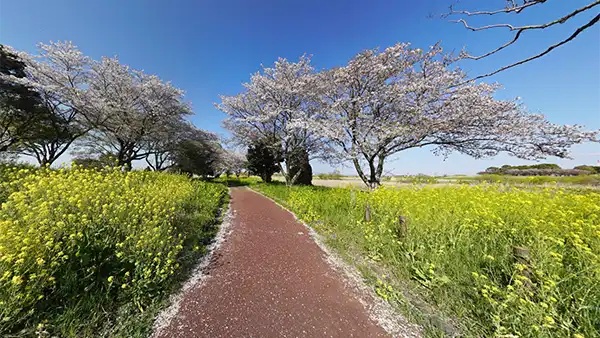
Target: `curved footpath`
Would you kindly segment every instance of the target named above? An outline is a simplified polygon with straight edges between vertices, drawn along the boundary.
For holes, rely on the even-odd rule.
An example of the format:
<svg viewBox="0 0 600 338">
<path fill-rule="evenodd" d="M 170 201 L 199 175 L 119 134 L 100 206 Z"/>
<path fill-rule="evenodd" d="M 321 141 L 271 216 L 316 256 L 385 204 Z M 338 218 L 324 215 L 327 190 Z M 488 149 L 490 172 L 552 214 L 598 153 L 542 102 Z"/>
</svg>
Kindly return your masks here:
<svg viewBox="0 0 600 338">
<path fill-rule="evenodd" d="M 246 188 L 233 188 L 231 206 L 234 216 L 229 237 L 216 251 L 205 271 L 209 278 L 184 292 L 178 311 L 166 326 L 154 337 L 386 337 L 386 332 L 370 319 L 367 312 L 338 274 L 325 262 L 324 254 L 311 238 L 306 228 L 295 220 L 291 214 L 270 200 Z"/>
</svg>

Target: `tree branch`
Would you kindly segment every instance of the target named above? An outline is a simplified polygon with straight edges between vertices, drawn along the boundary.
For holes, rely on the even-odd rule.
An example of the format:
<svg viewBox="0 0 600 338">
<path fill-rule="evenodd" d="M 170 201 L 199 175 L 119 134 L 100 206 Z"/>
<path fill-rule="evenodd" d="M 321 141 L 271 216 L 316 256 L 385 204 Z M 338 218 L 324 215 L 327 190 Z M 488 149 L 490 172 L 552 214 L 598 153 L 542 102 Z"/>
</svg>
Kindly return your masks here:
<svg viewBox="0 0 600 338">
<path fill-rule="evenodd" d="M 482 75 L 476 77 L 465 82 L 471 82 L 476 80 L 494 75 L 500 72 L 517 66 L 525 63 L 539 58 L 549 53 L 556 48 L 561 46 L 576 38 L 582 32 L 591 27 L 600 21 L 600 14 L 598 14 L 590 21 L 586 24 L 580 27 L 570 36 L 566 39 L 562 41 L 551 46 L 543 52 L 533 56 L 500 68 L 498 70 Z"/>
<path fill-rule="evenodd" d="M 526 1 L 521 5 L 515 5 L 513 0 L 512 2 L 512 6 L 507 6 L 506 8 L 492 11 L 479 11 L 471 12 L 464 10 L 459 10 L 457 11 L 453 9 L 453 5 L 449 7 L 450 11 L 451 12 L 441 15 L 442 18 L 445 18 L 451 15 L 460 14 L 469 16 L 484 15 L 493 15 L 503 13 L 509 13 L 514 12 L 518 14 L 526 8 L 540 4 L 545 2 L 547 0 L 535 0 L 531 1 Z"/>
<path fill-rule="evenodd" d="M 485 54 L 479 56 L 465 55 L 463 56 L 469 59 L 478 60 L 494 54 L 517 42 L 523 32 L 529 30 L 533 30 L 544 29 L 557 24 L 562 24 L 575 16 L 600 4 L 600 0 L 594 2 L 576 10 L 565 16 L 551 22 L 539 25 L 515 26 L 508 24 L 497 24 L 478 27 L 471 27 L 464 19 L 454 20 L 450 22 L 462 23 L 466 29 L 473 31 L 477 31 L 501 27 L 508 28 L 512 31 L 517 31 L 513 39 L 501 46 Z"/>
</svg>

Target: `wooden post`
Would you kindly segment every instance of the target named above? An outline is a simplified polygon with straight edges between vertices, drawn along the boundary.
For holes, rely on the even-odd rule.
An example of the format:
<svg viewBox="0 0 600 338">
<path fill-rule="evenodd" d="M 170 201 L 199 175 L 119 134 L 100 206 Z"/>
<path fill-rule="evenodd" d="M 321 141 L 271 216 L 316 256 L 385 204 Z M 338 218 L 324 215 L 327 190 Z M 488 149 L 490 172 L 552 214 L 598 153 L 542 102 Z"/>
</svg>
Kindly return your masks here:
<svg viewBox="0 0 600 338">
<path fill-rule="evenodd" d="M 399 237 L 403 239 L 407 236 L 408 232 L 406 221 L 406 218 L 403 216 L 398 216 L 398 223 L 399 229 L 398 227 L 399 234 L 398 232 Z"/>
<path fill-rule="evenodd" d="M 525 265 L 527 267 L 522 271 L 523 276 L 527 277 L 531 281 L 533 281 L 533 275 L 531 271 L 530 252 L 529 248 L 525 247 L 517 246 L 513 246 L 513 254 L 514 258 L 517 263 Z M 530 288 L 532 287 L 531 283 L 527 283 L 526 287 Z"/>
<path fill-rule="evenodd" d="M 525 247 L 515 246 L 513 248 L 513 254 L 518 263 L 529 265 L 530 253 L 529 249 Z"/>
<path fill-rule="evenodd" d="M 367 204 L 365 210 L 365 220 L 366 222 L 370 222 L 371 220 L 371 209 L 369 204 Z"/>
</svg>

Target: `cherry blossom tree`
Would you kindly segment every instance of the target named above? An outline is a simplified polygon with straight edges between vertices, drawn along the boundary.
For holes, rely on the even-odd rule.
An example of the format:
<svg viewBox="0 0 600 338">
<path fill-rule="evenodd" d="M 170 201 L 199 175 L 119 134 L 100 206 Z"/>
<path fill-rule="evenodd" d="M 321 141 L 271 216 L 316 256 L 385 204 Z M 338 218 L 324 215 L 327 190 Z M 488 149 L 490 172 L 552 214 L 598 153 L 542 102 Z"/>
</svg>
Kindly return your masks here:
<svg viewBox="0 0 600 338">
<path fill-rule="evenodd" d="M 238 178 L 242 172 L 246 169 L 247 163 L 246 156 L 239 152 L 232 150 L 223 149 L 218 157 L 220 157 L 219 164 L 220 171 L 224 172 L 226 175 L 235 174 Z"/>
<path fill-rule="evenodd" d="M 45 111 L 49 113 L 43 116 L 43 121 L 29 125 L 30 136 L 22 140 L 15 151 L 20 154 L 36 158 L 40 165 L 50 165 L 68 149 L 72 143 L 87 133 L 90 128 L 86 121 L 85 109 L 88 105 L 86 98 L 86 87 L 90 60 L 79 51 L 77 47 L 70 42 L 52 42 L 48 44 L 38 44 L 40 54 L 32 55 L 9 48 L 25 65 L 23 77 L 9 76 L 3 76 L 3 80 L 26 86 L 36 93 L 40 98 Z"/>
<path fill-rule="evenodd" d="M 191 112 L 190 105 L 183 100 L 183 91 L 158 78 L 133 69 L 120 63 L 118 58 L 104 58 L 100 61 L 93 61 L 84 55 L 70 42 L 39 44 L 40 54 L 33 56 L 10 48 L 9 52 L 19 58 L 25 66 L 24 75 L 18 77 L 13 74 L 2 74 L 0 80 L 24 86 L 33 91 L 40 97 L 43 105 L 50 114 L 45 120 L 31 128 L 30 137 L 21 138 L 17 151 L 21 154 L 35 157 L 41 165 L 50 164 L 63 154 L 76 141 L 85 154 L 114 156 L 118 164 L 130 168 L 132 161 L 144 159 L 152 155 L 157 168 L 163 169 L 170 161 L 167 157 L 166 144 L 193 129 L 183 123 L 183 117 Z"/>
<path fill-rule="evenodd" d="M 450 11 L 441 16 L 445 18 L 452 18 L 451 22 L 462 24 L 467 29 L 474 32 L 499 29 L 510 31 L 513 35 L 511 39 L 495 48 L 481 55 L 473 55 L 466 52 L 461 53 L 463 58 L 477 60 L 485 58 L 501 52 L 505 49 L 517 44 L 521 37 L 528 32 L 541 31 L 560 25 L 583 18 L 576 29 L 568 36 L 550 45 L 541 52 L 501 67 L 494 71 L 475 77 L 474 80 L 480 79 L 540 58 L 575 39 L 582 33 L 600 22 L 600 14 L 596 9 L 600 4 L 600 0 L 589 1 L 584 5 L 565 12 L 544 23 L 519 25 L 503 22 L 493 21 L 494 18 L 503 17 L 503 20 L 508 20 L 507 16 L 511 15 L 515 17 L 536 7 L 551 6 L 554 1 L 540 0 L 504 0 L 504 7 L 491 10 L 469 10 L 457 9 L 450 5 Z M 468 23 L 469 18 L 490 18 L 490 22 L 481 26 L 473 26 Z M 585 18 L 585 13 L 593 14 L 590 18 Z"/>
<path fill-rule="evenodd" d="M 148 143 L 147 156 L 145 159 L 151 169 L 157 171 L 163 171 L 175 166 L 174 156 L 178 146 L 184 141 L 192 138 L 195 131 L 195 128 L 188 122 L 181 119 L 174 119 L 165 124 L 162 129 L 155 132 L 149 136 Z"/>
<path fill-rule="evenodd" d="M 161 81 L 157 76 L 149 75 L 133 69 L 126 65 L 121 64 L 117 58 L 105 58 L 101 61 L 92 63 L 91 69 L 87 99 L 93 112 L 95 128 L 88 133 L 84 147 L 89 151 L 102 154 L 110 153 L 115 155 L 119 164 L 130 169 L 132 161 L 144 159 L 152 152 L 150 145 L 153 135 L 160 132 L 170 123 L 180 119 L 184 116 L 191 113 L 191 108 L 183 99 L 183 91 L 174 87 L 170 83 Z"/>
<path fill-rule="evenodd" d="M 288 185 L 294 184 L 303 170 L 295 170 L 292 176 L 290 169 L 290 159 L 299 154 L 308 153 L 311 159 L 322 157 L 326 155 L 327 144 L 312 130 L 302 127 L 305 121 L 313 119 L 318 112 L 315 108 L 314 101 L 308 96 L 313 93 L 310 89 L 314 84 L 314 71 L 310 63 L 309 57 L 303 56 L 296 62 L 291 62 L 281 58 L 276 62 L 273 68 L 267 68 L 263 67 L 262 72 L 257 72 L 251 77 L 250 82 L 244 84 L 245 91 L 235 96 L 222 96 L 217 108 L 229 116 L 224 122 L 224 126 L 232 133 L 234 138 L 241 144 L 247 145 L 259 140 L 269 140 L 268 146 L 274 154 L 282 154 L 283 161 L 279 163 L 280 169 Z"/>
<path fill-rule="evenodd" d="M 223 149 L 216 134 L 205 131 L 194 127 L 188 137 L 179 143 L 173 153 L 174 168 L 179 171 L 191 175 L 196 175 L 204 177 L 215 176 L 219 169 L 220 154 L 222 153 Z"/>
<path fill-rule="evenodd" d="M 598 132 L 586 132 L 579 126 L 564 126 L 553 124 L 540 115 L 528 114 L 518 100 L 496 100 L 493 95 L 500 85 L 465 81 L 467 75 L 458 68 L 452 68 L 451 58 L 445 56 L 439 46 L 434 46 L 428 51 L 413 49 L 407 44 L 398 44 L 383 50 L 367 50 L 356 55 L 347 65 L 317 74 L 310 96 L 319 98 L 319 113 L 313 118 L 305 120 L 303 125 L 311 134 L 325 137 L 333 146 L 338 156 L 353 163 L 360 178 L 371 188 L 379 186 L 386 159 L 391 156 L 407 149 L 431 146 L 434 153 L 445 155 L 455 151 L 478 158 L 492 156 L 505 152 L 523 159 L 540 159 L 548 156 L 567 157 L 569 146 L 586 141 L 597 141 Z"/>
</svg>

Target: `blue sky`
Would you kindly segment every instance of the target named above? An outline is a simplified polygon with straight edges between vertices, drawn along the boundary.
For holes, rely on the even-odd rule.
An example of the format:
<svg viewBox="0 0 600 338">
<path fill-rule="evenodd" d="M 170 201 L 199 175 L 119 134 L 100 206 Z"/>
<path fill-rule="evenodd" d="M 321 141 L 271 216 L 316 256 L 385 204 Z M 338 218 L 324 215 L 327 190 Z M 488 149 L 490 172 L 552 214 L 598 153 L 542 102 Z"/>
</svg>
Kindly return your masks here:
<svg viewBox="0 0 600 338">
<path fill-rule="evenodd" d="M 294 60 L 304 53 L 313 55 L 313 63 L 319 69 L 343 64 L 359 51 L 369 48 L 389 46 L 397 42 L 410 42 L 416 47 L 425 48 L 440 40 L 446 50 L 460 50 L 464 45 L 475 54 L 486 51 L 511 37 L 505 30 L 471 32 L 441 19 L 426 17 L 431 13 L 442 13 L 453 0 L 415 1 L 313 1 L 258 0 L 182 1 L 125 1 L 121 0 L 87 1 L 20 1 L 0 1 L 0 43 L 34 53 L 36 43 L 71 39 L 85 54 L 95 58 L 118 55 L 122 62 L 157 75 L 186 90 L 186 98 L 192 102 L 196 115 L 191 119 L 198 127 L 224 134 L 219 123 L 225 116 L 213 107 L 220 94 L 233 95 L 241 91 L 241 84 L 263 64 L 270 66 L 279 56 Z M 600 129 L 600 29 L 597 25 L 567 45 L 536 61 L 499 74 L 486 80 L 502 83 L 505 88 L 497 94 L 499 98 L 521 97 L 530 111 L 544 114 L 553 122 L 567 124 L 584 124 L 589 129 Z M 499 156 L 493 159 L 479 160 L 456 154 L 445 160 L 434 156 L 426 148 L 402 153 L 386 166 L 386 171 L 398 174 L 474 173 L 491 165 L 526 163 L 508 156 Z M 462 67 L 474 76 L 545 49 L 548 44 L 564 38 L 598 13 L 597 9 L 550 30 L 526 34 L 521 42 L 506 52 L 485 60 L 465 62 Z M 559 14 L 586 5 L 590 0 L 550 1 L 539 8 L 508 19 L 515 23 L 542 23 L 554 18 Z M 572 148 L 574 160 L 547 159 L 567 167 L 585 163 L 597 163 L 600 159 L 600 144 L 587 144 Z M 326 172 L 333 169 L 316 162 L 314 172 Z M 467 8 L 482 1 L 462 0 L 460 5 Z M 503 6 L 504 0 L 485 1 L 490 6 Z M 342 172 L 353 173 L 353 168 L 342 168 Z"/>
</svg>

